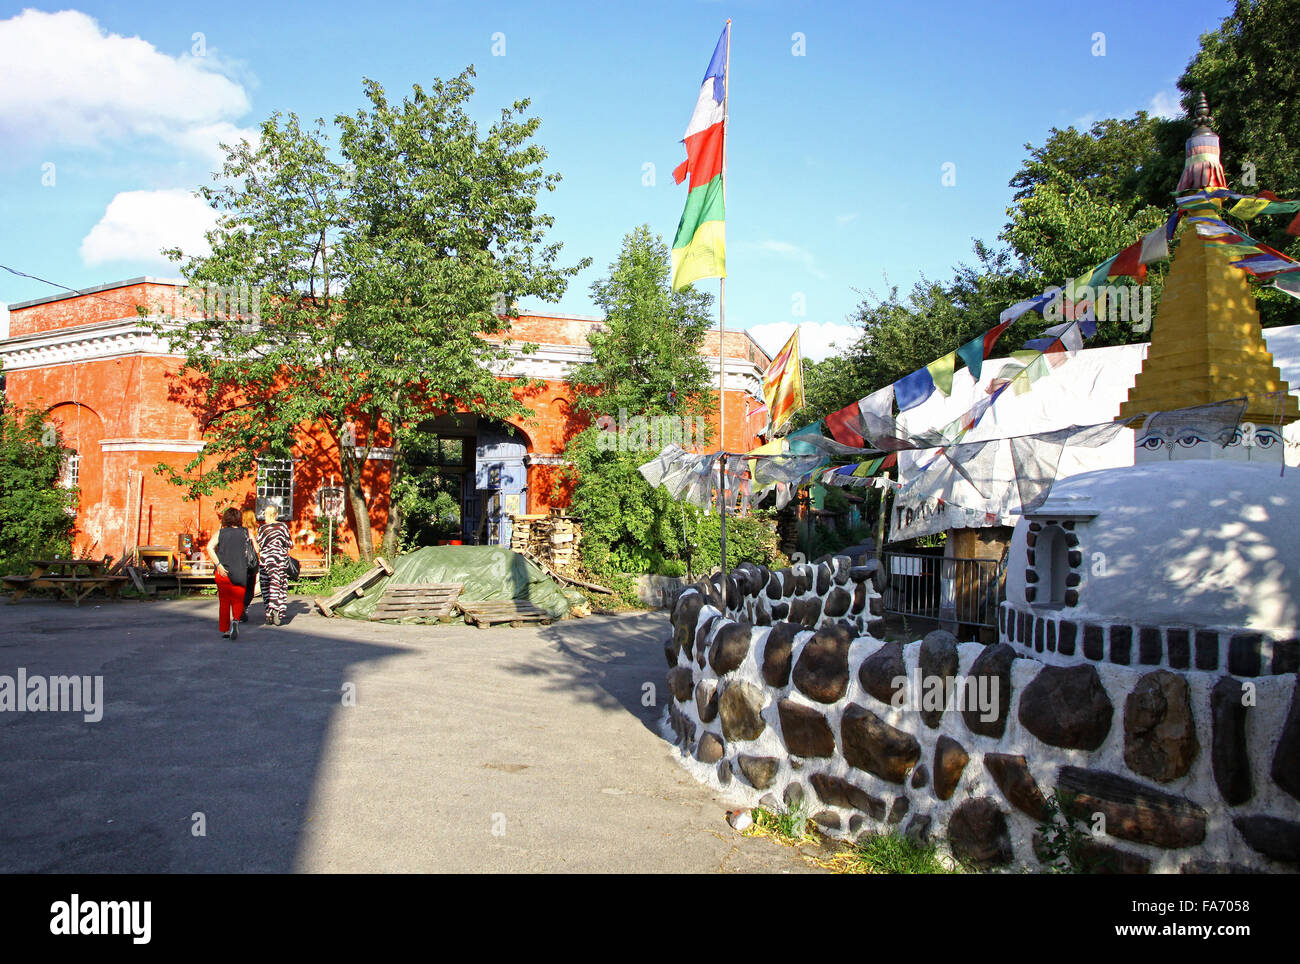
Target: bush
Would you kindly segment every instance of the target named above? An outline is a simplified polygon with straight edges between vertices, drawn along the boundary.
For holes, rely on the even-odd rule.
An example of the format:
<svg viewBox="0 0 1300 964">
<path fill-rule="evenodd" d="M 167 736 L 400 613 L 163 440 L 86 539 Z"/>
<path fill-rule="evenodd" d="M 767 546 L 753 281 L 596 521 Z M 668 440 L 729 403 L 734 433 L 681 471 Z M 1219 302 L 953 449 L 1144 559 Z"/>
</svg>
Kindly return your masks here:
<svg viewBox="0 0 1300 964">
<path fill-rule="evenodd" d="M 70 554 L 78 495 L 76 490 L 62 487 L 58 482 L 68 453 L 56 428 L 45 424 L 43 412 L 9 407 L 0 395 L 0 574 L 29 574 L 33 559 Z"/>
</svg>

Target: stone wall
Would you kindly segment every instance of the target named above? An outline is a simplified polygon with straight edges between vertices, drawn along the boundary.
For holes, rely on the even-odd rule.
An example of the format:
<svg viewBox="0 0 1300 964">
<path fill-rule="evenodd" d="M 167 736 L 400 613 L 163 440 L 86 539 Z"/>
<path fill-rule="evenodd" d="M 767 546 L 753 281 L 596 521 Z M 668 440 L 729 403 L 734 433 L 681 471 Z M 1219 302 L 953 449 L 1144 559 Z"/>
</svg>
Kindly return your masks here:
<svg viewBox="0 0 1300 964">
<path fill-rule="evenodd" d="M 1294 871 L 1300 864 L 1300 704 L 1295 672 L 1246 680 L 1216 673 L 1086 662 L 1057 666 L 1023 655 L 1009 644 L 960 643 L 941 630 L 906 645 L 884 641 L 879 597 L 872 583 L 876 563 L 857 567 L 840 555 L 830 562 L 774 571 L 750 563 L 684 591 L 671 614 L 673 634 L 666 643 L 668 701 L 663 730 L 692 774 L 746 806 L 801 807 L 832 837 L 898 830 L 917 840 L 931 839 L 959 858 L 987 868 L 1044 869 L 1035 852 L 1051 792 L 1072 795 L 1074 813 L 1084 825 L 1105 827 L 1090 837 L 1082 857 L 1092 870 L 1130 872 Z"/>
</svg>

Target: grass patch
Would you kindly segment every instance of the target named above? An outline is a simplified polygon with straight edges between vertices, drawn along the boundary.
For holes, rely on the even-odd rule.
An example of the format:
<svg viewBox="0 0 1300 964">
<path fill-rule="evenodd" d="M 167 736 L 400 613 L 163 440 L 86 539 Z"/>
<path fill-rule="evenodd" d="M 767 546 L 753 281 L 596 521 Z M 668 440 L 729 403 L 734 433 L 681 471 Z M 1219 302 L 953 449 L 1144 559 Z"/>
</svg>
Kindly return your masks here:
<svg viewBox="0 0 1300 964">
<path fill-rule="evenodd" d="M 745 831 L 746 835 L 773 838 L 790 845 L 819 842 L 821 837 L 814 824 L 802 808 L 780 811 L 772 811 L 762 807 L 751 810 L 752 826 Z"/>
<path fill-rule="evenodd" d="M 856 874 L 931 874 L 946 875 L 962 872 L 946 865 L 939 857 L 937 849 L 934 845 L 919 846 L 900 834 L 870 834 L 862 837 L 855 843 L 847 846 L 821 865 L 837 873 Z"/>
<path fill-rule="evenodd" d="M 328 595 L 359 578 L 374 567 L 374 563 L 367 563 L 362 560 L 341 559 L 336 557 L 329 573 L 322 577 L 301 579 L 292 585 L 291 591 L 298 595 Z"/>
</svg>

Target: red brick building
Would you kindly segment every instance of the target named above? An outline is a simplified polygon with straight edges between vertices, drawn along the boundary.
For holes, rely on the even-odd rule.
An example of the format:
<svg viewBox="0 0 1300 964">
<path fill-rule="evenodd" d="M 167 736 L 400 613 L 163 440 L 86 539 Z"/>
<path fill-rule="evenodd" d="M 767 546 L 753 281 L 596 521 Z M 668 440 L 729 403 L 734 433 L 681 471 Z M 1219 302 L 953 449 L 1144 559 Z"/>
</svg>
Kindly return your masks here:
<svg viewBox="0 0 1300 964">
<path fill-rule="evenodd" d="M 76 549 L 88 553 L 122 555 L 137 545 L 177 546 L 182 536 L 201 547 L 217 524 L 217 508 L 232 504 L 247 508 L 271 498 L 288 508 L 297 554 L 307 558 L 321 553 L 316 545 L 317 493 L 338 481 L 335 441 L 306 429 L 298 436 L 292 464 L 261 465 L 242 489 L 193 500 L 154 471 L 159 462 L 180 469 L 203 450 L 200 425 L 188 407 L 169 399 L 169 376 L 179 371 L 180 361 L 135 310 L 174 302 L 179 281 L 139 278 L 12 304 L 8 337 L 0 341 L 0 366 L 5 376 L 5 394 L 13 404 L 45 409 L 75 454 L 68 466 L 68 482 L 80 488 Z M 572 366 L 591 359 L 586 336 L 601 320 L 591 317 L 532 314 L 517 318 L 509 335 L 518 342 L 538 344 L 536 353 L 515 355 L 507 374 L 544 380 L 542 390 L 519 395 L 532 414 L 507 425 L 486 419 L 451 415 L 434 416 L 428 426 L 443 438 L 455 440 L 452 471 L 463 473 L 461 509 L 465 538 L 508 543 L 508 512 L 542 512 L 566 505 L 569 494 L 559 479 L 566 443 L 588 423 L 571 409 L 575 397 L 567 378 Z M 726 333 L 726 446 L 731 451 L 745 451 L 756 442 L 745 426 L 746 397 L 759 395 L 761 372 L 771 360 L 745 331 Z M 378 444 L 362 476 L 376 541 L 382 537 L 387 519 L 390 452 Z M 716 378 L 719 334 L 712 330 L 702 347 Z M 357 553 L 351 520 L 339 529 L 344 552 Z M 484 512 L 491 512 L 492 525 L 480 525 Z"/>
</svg>

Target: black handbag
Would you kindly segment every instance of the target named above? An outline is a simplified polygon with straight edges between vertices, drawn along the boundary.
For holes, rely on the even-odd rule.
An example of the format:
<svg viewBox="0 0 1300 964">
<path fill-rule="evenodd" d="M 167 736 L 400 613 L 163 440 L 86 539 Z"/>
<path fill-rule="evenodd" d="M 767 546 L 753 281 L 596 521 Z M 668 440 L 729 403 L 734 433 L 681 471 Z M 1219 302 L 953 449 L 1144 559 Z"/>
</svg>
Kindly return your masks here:
<svg viewBox="0 0 1300 964">
<path fill-rule="evenodd" d="M 287 564 L 287 572 L 289 580 L 298 580 L 301 570 L 301 564 L 295 557 L 289 556 Z"/>
<path fill-rule="evenodd" d="M 245 531 L 246 539 L 244 551 L 247 569 L 251 572 L 257 570 L 259 563 L 257 553 L 250 536 L 249 537 L 246 529 Z"/>
</svg>

